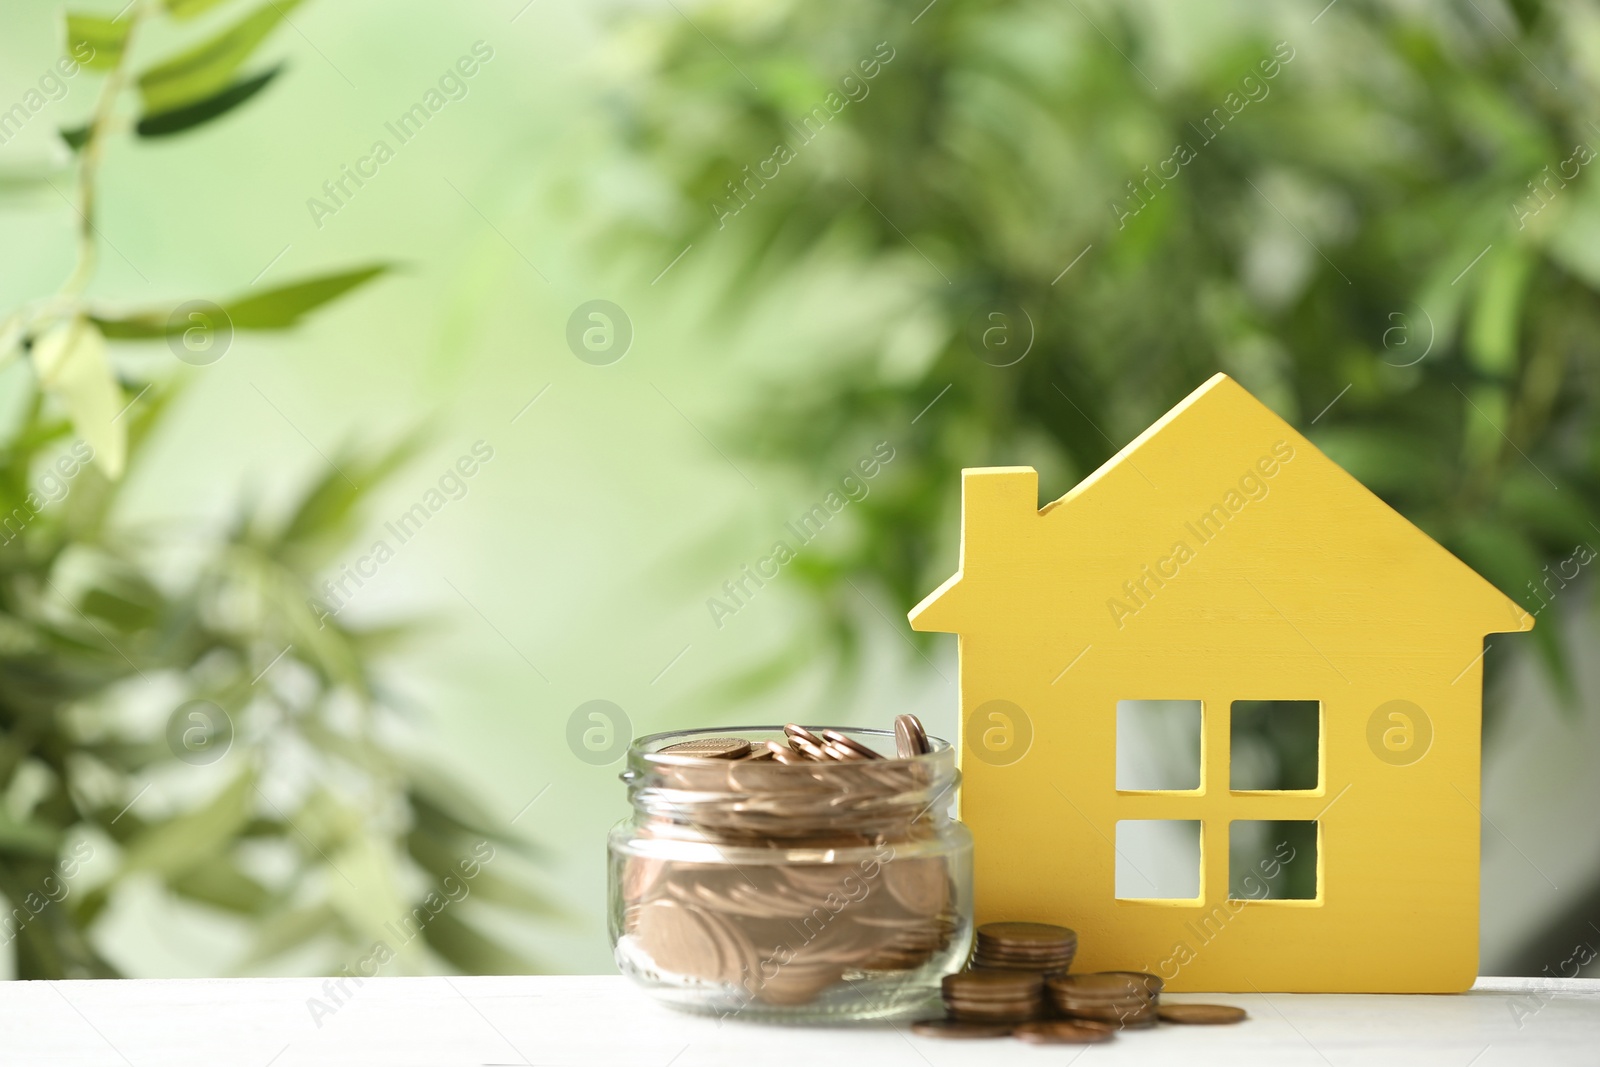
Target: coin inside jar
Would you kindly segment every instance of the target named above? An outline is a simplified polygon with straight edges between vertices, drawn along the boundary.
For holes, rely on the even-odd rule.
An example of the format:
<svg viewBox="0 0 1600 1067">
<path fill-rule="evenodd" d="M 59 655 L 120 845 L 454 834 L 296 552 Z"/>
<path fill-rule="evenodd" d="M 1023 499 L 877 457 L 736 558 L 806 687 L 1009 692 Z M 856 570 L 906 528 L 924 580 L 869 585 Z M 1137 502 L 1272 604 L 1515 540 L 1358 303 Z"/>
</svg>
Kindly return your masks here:
<svg viewBox="0 0 1600 1067">
<path fill-rule="evenodd" d="M 770 759 L 781 764 L 796 764 L 803 763 L 808 761 L 806 757 L 798 753 L 788 745 L 775 741 L 766 741 L 765 746 Z"/>
<path fill-rule="evenodd" d="M 708 738 L 697 738 L 672 745 L 660 750 L 662 754 L 689 756 L 712 759 L 740 759 L 750 754 L 753 746 L 747 739 L 733 737 L 712 737 Z"/>
<path fill-rule="evenodd" d="M 885 756 L 896 742 L 889 732 L 788 725 L 781 731 L 755 727 L 743 738 L 707 731 L 640 739 L 629 759 L 640 761 L 624 777 L 637 810 L 626 839 L 612 841 L 616 913 L 613 938 L 620 967 L 652 987 L 689 990 L 705 1004 L 777 1018 L 835 1013 L 829 995 L 857 985 L 884 989 L 906 1009 L 920 1008 L 931 984 L 965 959 L 972 926 L 957 833 L 946 840 L 927 802 L 956 774 L 951 749 L 939 740 L 936 760 L 907 761 Z M 1015 995 L 959 997 L 938 1030 L 1007 1034 L 1014 1023 L 1046 1016 L 1044 988 L 1036 982 Z M 722 857 L 723 846 L 739 850 L 739 863 Z"/>
<path fill-rule="evenodd" d="M 802 756 L 817 761 L 825 761 L 831 759 L 825 751 L 826 741 L 801 727 L 786 726 L 785 729 L 791 749 Z"/>
<path fill-rule="evenodd" d="M 841 731 L 833 729 L 824 729 L 823 734 L 824 739 L 833 745 L 843 749 L 857 758 L 873 760 L 878 760 L 883 758 L 879 753 L 850 737 Z"/>
<path fill-rule="evenodd" d="M 927 735 L 919 720 L 914 715 L 902 714 L 896 717 L 894 722 L 897 756 L 903 760 L 926 754 L 931 750 Z"/>
<path fill-rule="evenodd" d="M 825 740 L 822 736 L 803 726 L 789 722 L 783 728 L 784 733 L 790 740 L 798 738 L 820 749 Z"/>
</svg>

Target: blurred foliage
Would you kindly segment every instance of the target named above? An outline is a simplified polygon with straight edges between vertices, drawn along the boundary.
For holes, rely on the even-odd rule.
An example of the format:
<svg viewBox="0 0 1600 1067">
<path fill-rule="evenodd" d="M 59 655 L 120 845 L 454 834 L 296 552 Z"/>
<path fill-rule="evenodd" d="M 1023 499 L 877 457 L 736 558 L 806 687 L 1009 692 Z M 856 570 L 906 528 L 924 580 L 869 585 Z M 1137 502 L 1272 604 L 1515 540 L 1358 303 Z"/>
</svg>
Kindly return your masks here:
<svg viewBox="0 0 1600 1067">
<path fill-rule="evenodd" d="M 85 295 L 99 254 L 94 188 L 106 138 L 125 130 L 142 139 L 197 130 L 255 96 L 282 66 L 254 75 L 239 72 L 295 3 L 276 0 L 241 14 L 230 0 L 136 0 L 115 17 L 67 15 L 67 60 L 105 77 L 88 122 L 61 133 L 75 164 L 79 262 L 62 288 L 0 319 L 0 780 L 0 930 L 22 978 L 111 977 L 117 970 L 96 946 L 95 927 L 126 888 L 154 883 L 173 898 L 245 921 L 252 947 L 236 967 L 251 970 L 292 952 L 322 968 L 425 970 L 443 963 L 475 974 L 518 972 L 531 967 L 479 929 L 482 902 L 536 916 L 551 909 L 495 858 L 508 850 L 533 854 L 449 779 L 411 756 L 402 718 L 371 666 L 411 628 L 357 626 L 318 605 L 313 580 L 351 544 L 363 496 L 411 455 L 407 446 L 379 456 L 341 455 L 276 518 L 245 509 L 223 533 L 130 529 L 114 519 L 124 468 L 182 385 L 177 365 L 114 363 L 106 341 L 159 340 L 184 362 L 205 364 L 223 356 L 234 330 L 281 330 L 383 272 L 377 264 L 298 281 L 220 304 L 196 301 L 132 310 L 104 306 Z M 139 29 L 152 18 L 199 19 L 194 44 L 137 75 L 136 120 L 124 108 Z M 6 192 L 27 188 L 24 174 L 0 183 Z"/>
<path fill-rule="evenodd" d="M 760 5 L 708 3 L 617 26 L 627 43 L 609 99 L 632 197 L 607 229 L 615 247 L 647 247 L 664 262 L 687 243 L 725 257 L 722 321 L 740 323 L 775 293 L 823 318 L 806 364 L 777 372 L 739 433 L 753 453 L 827 483 L 852 464 L 864 440 L 885 437 L 902 450 L 891 482 L 851 509 L 865 535 L 809 550 L 803 575 L 842 637 L 860 615 L 845 576 L 876 578 L 900 606 L 916 604 L 950 569 L 960 467 L 1024 462 L 1039 467 L 1046 499 L 1062 494 L 1218 369 L 1232 374 L 1398 510 L 1534 612 L 1559 595 L 1564 581 L 1541 585 L 1581 543 L 1600 543 L 1596 347 L 1600 324 L 1600 193 L 1586 167 L 1600 133 L 1587 117 L 1600 75 L 1600 11 L 1579 2 L 1443 7 L 1347 0 L 1323 14 L 1250 3 L 1053 4 L 1026 0 L 982 5 Z M 1532 632 L 1559 684 L 1571 686 L 1555 611 Z M 878 300 L 865 320 L 840 299 L 854 284 Z M 829 297 L 842 311 L 828 331 Z"/>
<path fill-rule="evenodd" d="M 758 346 L 763 310 L 781 300 L 805 334 L 803 365 L 773 364 L 765 390 L 735 432 L 751 452 L 824 485 L 848 468 L 865 441 L 886 437 L 900 452 L 890 477 L 850 511 L 856 535 L 817 542 L 792 569 L 811 591 L 822 642 L 848 677 L 865 630 L 881 626 L 854 587 L 876 581 L 899 611 L 919 602 L 952 568 L 961 467 L 1031 463 L 1047 500 L 1064 492 L 1220 368 L 1236 378 L 1404 515 L 1540 617 L 1531 637 L 1569 706 L 1574 706 L 1567 587 L 1599 542 L 1600 190 L 1591 171 L 1600 130 L 1591 120 L 1600 74 L 1600 9 L 1572 0 L 1426 5 L 1380 0 L 1285 6 L 1254 2 L 1056 2 L 748 4 L 716 0 L 614 19 L 621 43 L 608 99 L 619 149 L 609 166 L 606 232 L 614 248 L 664 263 L 690 243 L 722 287 L 715 315 L 733 344 Z M 745 681 L 768 686 L 816 661 L 788 649 Z M 1486 658 L 1491 677 L 1509 661 L 1503 653 Z"/>
</svg>

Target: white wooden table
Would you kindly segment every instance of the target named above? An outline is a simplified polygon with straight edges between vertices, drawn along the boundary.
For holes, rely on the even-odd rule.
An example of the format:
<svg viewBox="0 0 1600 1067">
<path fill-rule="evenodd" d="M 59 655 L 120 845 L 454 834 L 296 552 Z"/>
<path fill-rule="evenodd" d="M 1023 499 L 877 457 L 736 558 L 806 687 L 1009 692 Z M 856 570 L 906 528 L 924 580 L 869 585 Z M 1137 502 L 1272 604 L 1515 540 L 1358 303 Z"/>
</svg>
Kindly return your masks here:
<svg viewBox="0 0 1600 1067">
<path fill-rule="evenodd" d="M 1458 996 L 1258 995 L 1171 996 L 1164 999 L 1237 1003 L 1253 1016 L 1241 1025 L 1214 1028 L 1169 1026 L 1124 1034 L 1106 1045 L 1033 1047 L 1011 1040 L 954 1043 L 910 1036 L 903 1024 L 826 1028 L 780 1027 L 686 1016 L 658 1006 L 619 977 L 607 977 L 399 978 L 367 980 L 330 1013 L 314 1018 L 308 1000 L 335 1004 L 318 979 L 152 980 L 0 983 L 0 1064 L 30 1067 L 298 1067 L 302 1065 L 547 1065 L 657 1067 L 766 1064 L 829 1067 L 858 1063 L 912 1067 L 997 1063 L 1226 1065 L 1230 1067 L 1339 1067 L 1376 1064 L 1543 1067 L 1553 1064 L 1600 1064 L 1600 980 L 1481 979 L 1472 992 Z"/>
</svg>

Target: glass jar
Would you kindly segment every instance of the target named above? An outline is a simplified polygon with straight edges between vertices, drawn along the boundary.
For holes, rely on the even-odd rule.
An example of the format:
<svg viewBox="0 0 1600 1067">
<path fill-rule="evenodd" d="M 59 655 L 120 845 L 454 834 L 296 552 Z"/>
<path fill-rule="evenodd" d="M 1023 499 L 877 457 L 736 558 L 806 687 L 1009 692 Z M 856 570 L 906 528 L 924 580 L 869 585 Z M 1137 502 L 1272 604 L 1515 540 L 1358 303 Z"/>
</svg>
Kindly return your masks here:
<svg viewBox="0 0 1600 1067">
<path fill-rule="evenodd" d="M 633 742 L 624 775 L 634 813 L 614 828 L 609 839 L 609 919 L 616 962 L 622 972 L 674 1007 L 710 1014 L 799 1021 L 886 1018 L 921 1010 L 937 1002 L 939 978 L 964 966 L 972 938 L 971 836 L 949 813 L 959 777 L 950 743 L 929 737 L 931 752 L 907 759 L 823 761 L 786 764 L 765 759 L 713 760 L 660 751 L 681 742 L 716 736 L 746 737 L 756 746 L 785 737 L 777 726 L 659 733 Z M 894 734 L 875 730 L 840 730 L 858 743 L 890 756 L 895 752 Z"/>
</svg>

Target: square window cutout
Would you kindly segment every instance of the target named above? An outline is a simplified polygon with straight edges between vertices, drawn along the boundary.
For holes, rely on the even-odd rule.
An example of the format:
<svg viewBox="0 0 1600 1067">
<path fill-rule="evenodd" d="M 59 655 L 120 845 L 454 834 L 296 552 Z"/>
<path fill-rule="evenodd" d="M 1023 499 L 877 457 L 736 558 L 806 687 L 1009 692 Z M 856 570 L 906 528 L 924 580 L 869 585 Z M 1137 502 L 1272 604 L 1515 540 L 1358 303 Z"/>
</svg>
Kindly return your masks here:
<svg viewBox="0 0 1600 1067">
<path fill-rule="evenodd" d="M 1276 821 L 1236 820 L 1229 824 L 1229 896 L 1233 899 L 1256 900 L 1312 900 L 1318 898 L 1317 874 L 1318 824 L 1311 820 Z"/>
<path fill-rule="evenodd" d="M 1229 772 L 1231 790 L 1245 791 L 1314 790 L 1319 786 L 1319 741 L 1321 706 L 1317 700 L 1236 700 L 1231 705 Z"/>
<path fill-rule="evenodd" d="M 1116 855 L 1115 896 L 1120 899 L 1169 899 L 1194 900 L 1200 897 L 1201 823 L 1197 820 L 1123 820 L 1116 823 L 1115 838 Z"/>
<path fill-rule="evenodd" d="M 1118 700 L 1117 706 L 1116 765 L 1116 789 L 1126 791 L 1171 790 L 1197 790 L 1201 784 L 1201 728 L 1202 706 L 1200 700 Z"/>
</svg>

